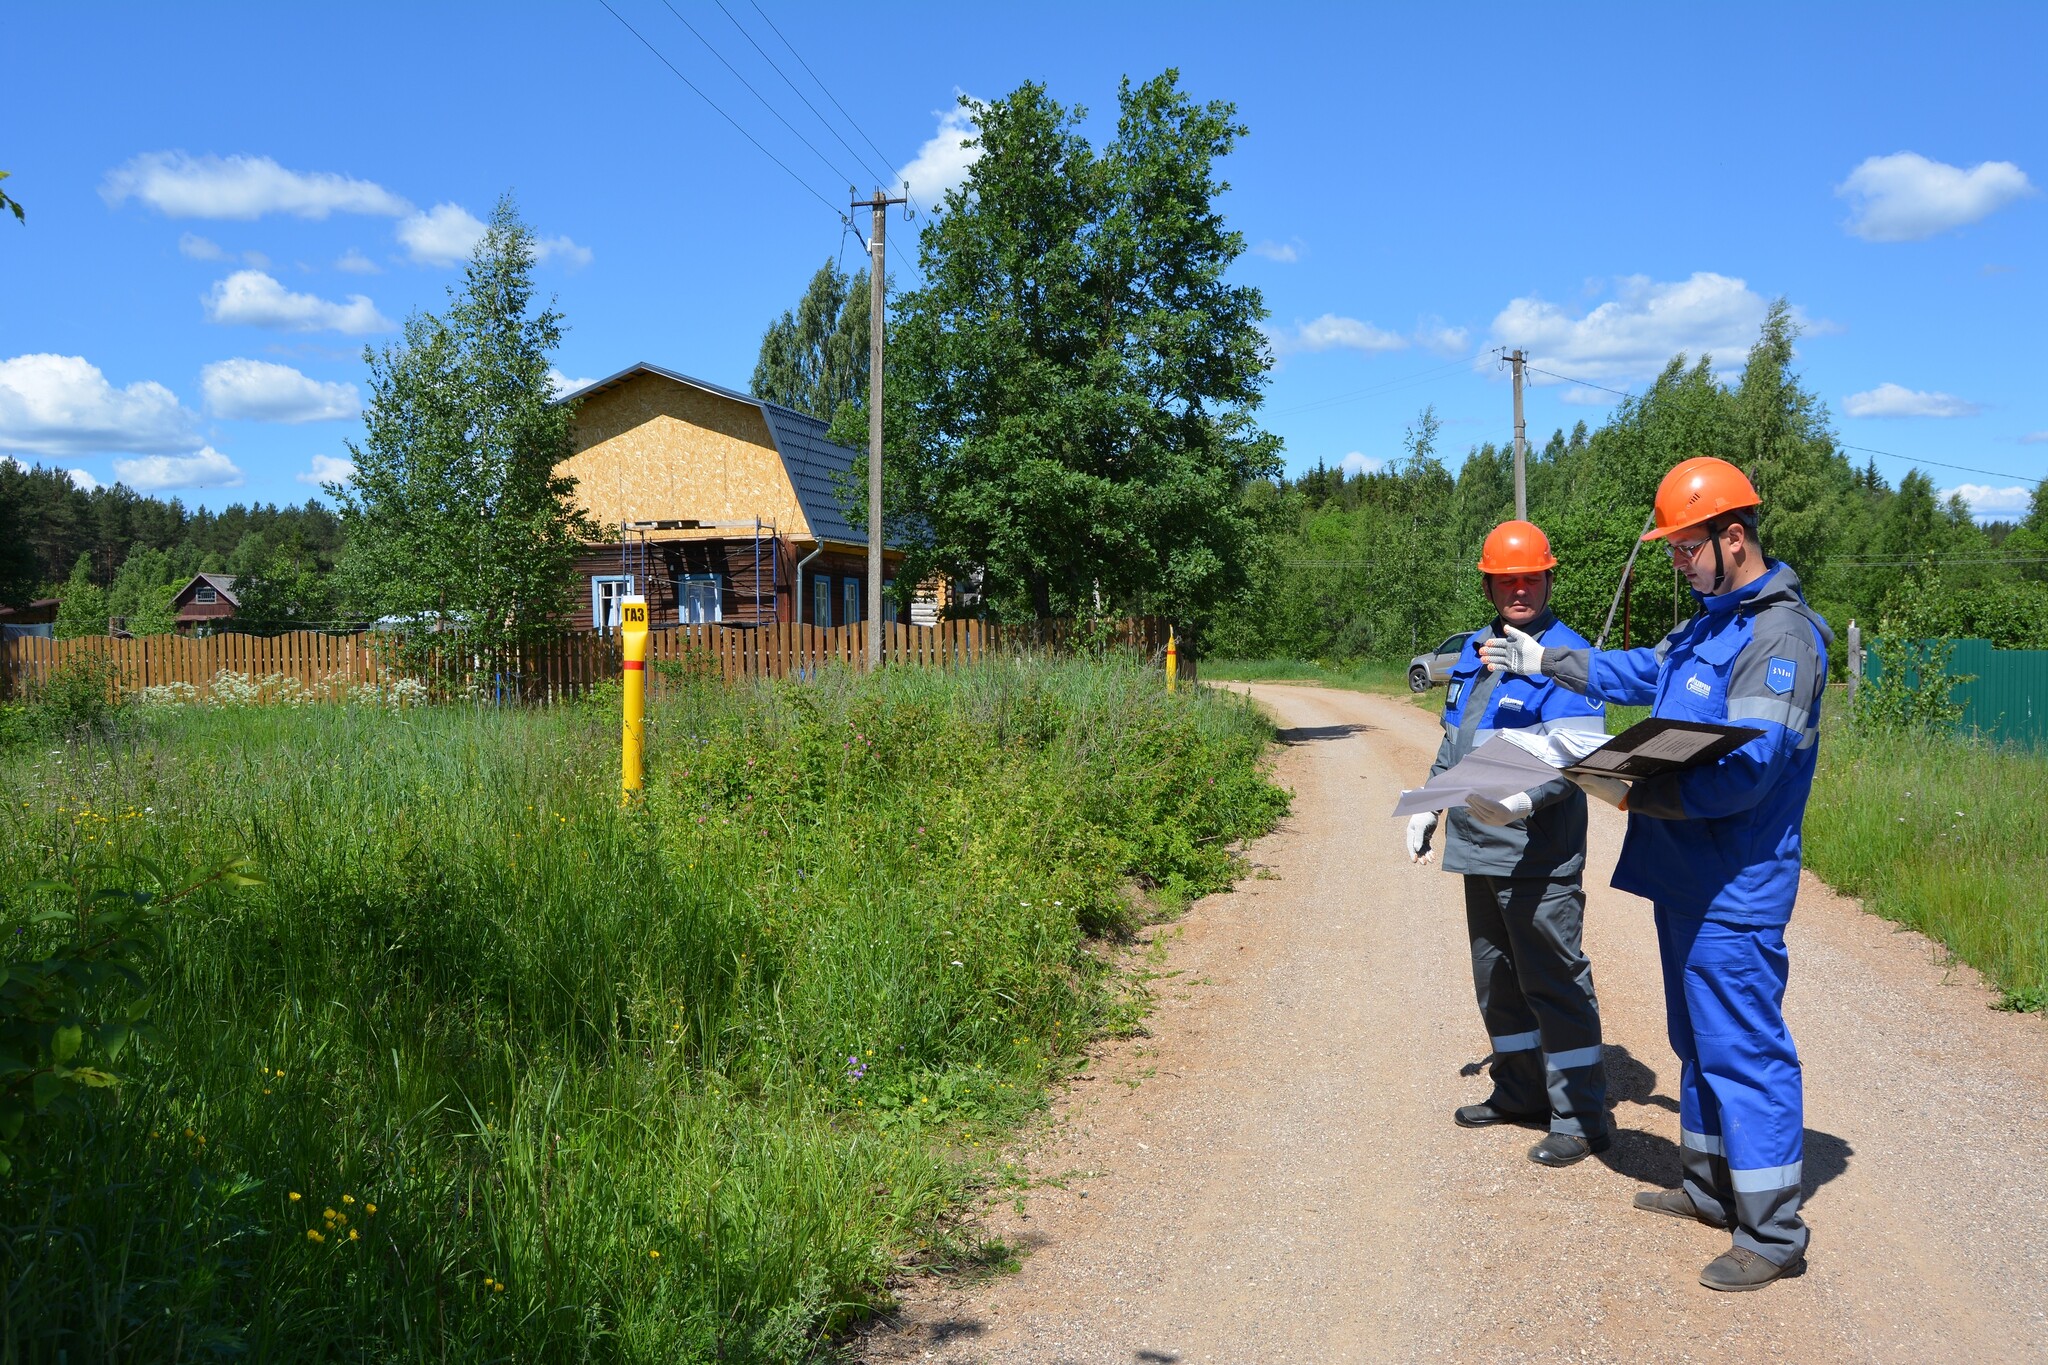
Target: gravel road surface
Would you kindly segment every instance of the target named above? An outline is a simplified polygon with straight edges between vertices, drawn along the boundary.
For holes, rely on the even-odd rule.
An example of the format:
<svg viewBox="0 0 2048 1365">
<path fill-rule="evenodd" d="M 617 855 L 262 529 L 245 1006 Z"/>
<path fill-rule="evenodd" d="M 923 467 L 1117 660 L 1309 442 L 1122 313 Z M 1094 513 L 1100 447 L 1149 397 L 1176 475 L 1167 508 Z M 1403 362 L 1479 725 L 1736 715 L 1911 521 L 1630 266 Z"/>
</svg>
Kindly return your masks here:
<svg viewBox="0 0 2048 1365">
<path fill-rule="evenodd" d="M 1665 1040 L 1655 936 L 1647 903 L 1607 888 L 1624 818 L 1594 803 L 1586 937 L 1604 1018 L 1618 1141 L 1609 1154 L 1554 1173 L 1524 1159 L 1534 1131 L 1454 1128 L 1452 1108 L 1485 1098 L 1487 1041 L 1473 1003 L 1458 877 L 1408 863 L 1390 810 L 1399 789 L 1423 777 L 1437 744 L 1434 718 L 1398 698 L 1259 684 L 1248 689 L 1283 727 L 1277 778 L 1297 793 L 1289 821 L 1250 851 L 1262 871 L 1161 932 L 1167 959 L 1149 1037 L 1107 1047 L 1057 1101 L 1053 1119 L 1020 1157 L 1036 1179 L 1020 1215 L 1008 1202 L 987 1209 L 989 1230 L 1025 1248 L 1020 1272 L 969 1285 L 915 1279 L 902 1286 L 903 1312 L 862 1344 L 867 1360 L 956 1362 L 1737 1361 L 2048 1361 L 2048 1030 L 2040 1017 L 1995 1013 L 1977 976 L 1808 876 L 1790 931 L 1793 971 L 1786 1009 L 1806 1067 L 1806 1210 L 1814 1232 L 1807 1273 L 1747 1295 L 1715 1295 L 1695 1280 L 1727 1235 L 1630 1209 L 1635 1190 L 1678 1184 L 1676 1063 Z"/>
</svg>

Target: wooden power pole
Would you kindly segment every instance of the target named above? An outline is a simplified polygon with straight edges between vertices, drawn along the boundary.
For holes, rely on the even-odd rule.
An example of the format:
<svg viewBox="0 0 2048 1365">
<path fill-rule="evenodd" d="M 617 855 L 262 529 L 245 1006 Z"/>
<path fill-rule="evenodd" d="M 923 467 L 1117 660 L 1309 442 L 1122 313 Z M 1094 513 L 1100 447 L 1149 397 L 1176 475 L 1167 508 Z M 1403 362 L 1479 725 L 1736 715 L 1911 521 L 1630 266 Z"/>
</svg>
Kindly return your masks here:
<svg viewBox="0 0 2048 1365">
<path fill-rule="evenodd" d="M 1526 463 L 1526 442 L 1523 400 L 1524 368 L 1527 358 L 1525 350 L 1518 349 L 1509 355 L 1513 376 L 1513 414 L 1514 426 L 1513 449 L 1515 516 L 1518 520 L 1527 520 Z"/>
<path fill-rule="evenodd" d="M 883 509 L 882 502 L 883 384 L 886 290 L 885 232 L 888 205 L 906 203 L 903 197 L 887 197 L 878 187 L 869 201 L 854 200 L 853 208 L 866 207 L 870 210 L 870 279 L 871 304 L 869 427 L 867 597 L 867 660 L 870 670 L 878 668 L 882 658 Z"/>
</svg>

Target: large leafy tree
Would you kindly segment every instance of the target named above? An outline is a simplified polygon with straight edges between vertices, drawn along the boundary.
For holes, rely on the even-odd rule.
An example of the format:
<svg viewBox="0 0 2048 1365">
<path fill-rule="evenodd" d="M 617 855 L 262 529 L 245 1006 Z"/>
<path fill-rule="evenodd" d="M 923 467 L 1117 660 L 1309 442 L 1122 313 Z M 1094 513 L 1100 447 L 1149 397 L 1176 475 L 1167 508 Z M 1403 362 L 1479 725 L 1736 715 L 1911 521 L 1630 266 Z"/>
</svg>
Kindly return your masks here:
<svg viewBox="0 0 2048 1365">
<path fill-rule="evenodd" d="M 963 99 L 974 119 L 979 157 L 919 239 L 924 286 L 904 297 L 890 337 L 886 445 L 890 512 L 914 532 L 910 577 L 934 570 L 963 578 L 978 573 L 989 608 L 1006 619 L 1133 610 L 1165 612 L 1196 631 L 1245 580 L 1258 524 L 1238 496 L 1246 481 L 1277 473 L 1278 441 L 1253 423 L 1269 363 L 1260 292 L 1225 278 L 1244 243 L 1218 213 L 1216 164 L 1246 131 L 1229 103 L 1191 101 L 1172 70 L 1143 84 L 1122 83 L 1116 137 L 1098 154 L 1078 131 L 1086 111 L 1061 105 L 1032 83 L 989 105 Z M 850 436 L 866 419 L 849 404 L 837 429 Z"/>
<path fill-rule="evenodd" d="M 829 259 L 816 272 L 795 309 L 782 314 L 764 333 L 750 388 L 757 397 L 831 421 L 840 403 L 864 399 L 868 386 L 871 306 L 869 273 L 864 269 L 850 276 Z"/>
<path fill-rule="evenodd" d="M 499 201 L 445 314 L 418 313 L 407 320 L 402 340 L 378 353 L 366 350 L 371 392 L 364 443 L 349 445 L 356 469 L 351 484 L 326 487 L 341 509 L 347 541 L 341 567 L 345 588 L 358 611 L 437 620 L 462 627 L 472 650 L 489 654 L 557 633 L 569 606 L 579 548 L 599 532 L 573 501 L 574 481 L 555 472 L 570 451 L 571 411 L 550 399 L 549 360 L 563 333 L 563 318 L 551 305 L 534 308 L 532 235 L 508 195 Z"/>
</svg>

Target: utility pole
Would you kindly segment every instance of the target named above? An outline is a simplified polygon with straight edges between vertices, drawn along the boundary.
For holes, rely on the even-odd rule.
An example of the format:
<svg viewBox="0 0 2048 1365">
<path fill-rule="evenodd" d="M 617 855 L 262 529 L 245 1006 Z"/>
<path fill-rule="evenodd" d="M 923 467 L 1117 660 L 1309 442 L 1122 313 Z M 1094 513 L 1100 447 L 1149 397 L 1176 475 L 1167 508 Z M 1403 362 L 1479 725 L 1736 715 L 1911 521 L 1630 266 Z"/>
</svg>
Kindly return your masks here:
<svg viewBox="0 0 2048 1365">
<path fill-rule="evenodd" d="M 1526 465 L 1526 444 L 1523 399 L 1524 368 L 1527 358 L 1525 350 L 1518 349 L 1509 356 L 1513 374 L 1513 398 L 1514 442 L 1513 446 L 1515 517 L 1519 520 L 1527 520 Z"/>
<path fill-rule="evenodd" d="M 885 232 L 888 205 L 906 203 L 903 197 L 888 198 L 878 186 L 869 201 L 854 200 L 853 207 L 870 209 L 870 257 L 871 293 L 868 540 L 867 573 L 867 660 L 870 671 L 879 668 L 882 657 L 883 508 L 882 499 L 883 384 L 886 289 Z"/>
</svg>

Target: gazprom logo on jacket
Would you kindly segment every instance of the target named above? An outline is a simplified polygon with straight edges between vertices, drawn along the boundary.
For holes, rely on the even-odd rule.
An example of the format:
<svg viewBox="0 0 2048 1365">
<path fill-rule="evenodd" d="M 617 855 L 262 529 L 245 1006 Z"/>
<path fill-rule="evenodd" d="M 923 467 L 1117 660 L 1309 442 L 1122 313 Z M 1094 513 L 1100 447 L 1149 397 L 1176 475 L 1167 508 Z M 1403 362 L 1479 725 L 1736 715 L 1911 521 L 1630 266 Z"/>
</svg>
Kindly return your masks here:
<svg viewBox="0 0 2048 1365">
<path fill-rule="evenodd" d="M 1712 685 L 1697 673 L 1688 677 L 1686 683 L 1687 690 L 1703 698 L 1712 696 Z"/>
</svg>

